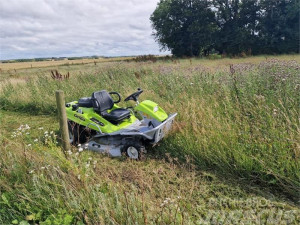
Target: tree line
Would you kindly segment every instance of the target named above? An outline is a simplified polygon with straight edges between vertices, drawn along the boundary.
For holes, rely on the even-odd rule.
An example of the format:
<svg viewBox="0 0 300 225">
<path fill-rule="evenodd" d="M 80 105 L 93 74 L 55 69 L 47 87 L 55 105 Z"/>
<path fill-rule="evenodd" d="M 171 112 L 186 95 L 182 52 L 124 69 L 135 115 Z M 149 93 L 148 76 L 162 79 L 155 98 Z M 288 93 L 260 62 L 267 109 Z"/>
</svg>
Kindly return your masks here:
<svg viewBox="0 0 300 225">
<path fill-rule="evenodd" d="M 155 10 L 150 18 L 154 32 L 155 39 L 160 45 L 162 50 L 169 50 L 176 56 L 192 56 L 207 55 L 213 52 L 229 55 L 236 55 L 245 54 L 249 55 L 268 54 L 299 53 L 299 0 L 160 0 Z"/>
</svg>

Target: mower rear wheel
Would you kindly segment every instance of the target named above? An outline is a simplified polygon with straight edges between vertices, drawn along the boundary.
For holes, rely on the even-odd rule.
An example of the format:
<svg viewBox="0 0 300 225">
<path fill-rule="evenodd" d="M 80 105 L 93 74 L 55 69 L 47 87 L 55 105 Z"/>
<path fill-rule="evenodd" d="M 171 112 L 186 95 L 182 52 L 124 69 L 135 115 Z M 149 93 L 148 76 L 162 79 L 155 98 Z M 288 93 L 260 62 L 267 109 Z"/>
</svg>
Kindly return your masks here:
<svg viewBox="0 0 300 225">
<path fill-rule="evenodd" d="M 69 140 L 70 144 L 73 144 L 75 137 L 74 139 L 74 135 L 69 126 L 68 126 Z"/>
<path fill-rule="evenodd" d="M 86 128 L 74 122 L 70 121 L 68 121 L 68 125 L 69 139 L 70 144 L 75 145 L 84 143 L 89 140 L 90 133 Z"/>
</svg>

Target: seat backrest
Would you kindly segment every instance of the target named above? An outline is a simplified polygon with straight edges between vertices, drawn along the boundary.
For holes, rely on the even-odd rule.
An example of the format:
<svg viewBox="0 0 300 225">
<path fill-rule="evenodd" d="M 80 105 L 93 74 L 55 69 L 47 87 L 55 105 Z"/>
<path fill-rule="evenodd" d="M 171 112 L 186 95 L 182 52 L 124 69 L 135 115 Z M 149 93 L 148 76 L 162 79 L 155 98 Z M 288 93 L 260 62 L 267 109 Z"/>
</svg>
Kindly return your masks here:
<svg viewBox="0 0 300 225">
<path fill-rule="evenodd" d="M 94 92 L 92 95 L 93 107 L 95 112 L 101 113 L 107 110 L 112 108 L 114 104 L 114 102 L 110 95 L 109 94 L 106 90 L 101 90 L 103 91 Z"/>
</svg>

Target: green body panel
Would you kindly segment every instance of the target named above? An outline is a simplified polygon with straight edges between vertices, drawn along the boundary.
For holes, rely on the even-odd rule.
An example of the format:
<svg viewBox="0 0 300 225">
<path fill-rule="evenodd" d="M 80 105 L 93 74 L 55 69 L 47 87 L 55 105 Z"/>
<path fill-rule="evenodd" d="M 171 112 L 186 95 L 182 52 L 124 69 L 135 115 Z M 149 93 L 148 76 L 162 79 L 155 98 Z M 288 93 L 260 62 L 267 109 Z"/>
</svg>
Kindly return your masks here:
<svg viewBox="0 0 300 225">
<path fill-rule="evenodd" d="M 72 121 L 84 126 L 87 126 L 92 129 L 98 131 L 98 130 L 97 126 L 91 124 L 97 124 L 101 130 L 102 133 L 111 133 L 123 129 L 132 124 L 138 119 L 131 113 L 131 117 L 128 119 L 124 119 L 120 124 L 116 125 L 113 124 L 108 121 L 102 117 L 91 108 L 80 107 L 75 111 L 72 110 L 72 105 L 77 104 L 77 101 L 73 101 L 75 102 L 70 102 L 70 107 L 66 107 L 67 118 Z M 108 112 L 115 109 L 120 107 L 115 104 L 111 110 L 108 110 Z M 100 122 L 101 123 L 97 123 L 91 120 L 93 118 Z M 79 113 L 80 109 L 83 113 Z M 102 123 L 101 125 L 99 124 Z"/>
<path fill-rule="evenodd" d="M 93 124 L 97 124 L 101 130 L 102 133 L 112 133 L 118 131 L 127 127 L 133 124 L 137 119 L 132 112 L 129 119 L 125 119 L 119 124 L 115 125 L 105 119 L 97 113 L 91 108 L 80 107 L 74 111 L 72 109 L 72 105 L 79 103 L 76 101 L 66 104 L 70 106 L 66 108 L 67 118 L 72 121 L 79 124 L 97 131 L 100 129 Z M 134 108 L 135 110 L 143 113 L 161 122 L 167 119 L 168 116 L 163 109 L 158 106 L 158 104 L 149 100 L 145 100 L 139 104 Z M 113 107 L 109 112 L 115 109 L 120 108 L 115 103 Z"/>
<path fill-rule="evenodd" d="M 134 108 L 137 111 L 139 111 L 144 113 L 157 120 L 161 122 L 167 119 L 168 117 L 167 113 L 160 107 L 159 107 L 157 103 L 154 102 L 149 100 L 145 100 L 139 104 Z"/>
</svg>

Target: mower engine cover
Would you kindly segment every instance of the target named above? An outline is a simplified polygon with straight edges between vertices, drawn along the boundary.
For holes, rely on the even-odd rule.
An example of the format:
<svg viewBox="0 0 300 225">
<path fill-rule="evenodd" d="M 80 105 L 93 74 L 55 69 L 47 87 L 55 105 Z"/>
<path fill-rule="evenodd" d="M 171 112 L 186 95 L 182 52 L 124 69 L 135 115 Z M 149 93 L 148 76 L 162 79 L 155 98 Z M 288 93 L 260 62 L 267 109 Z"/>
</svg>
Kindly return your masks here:
<svg viewBox="0 0 300 225">
<path fill-rule="evenodd" d="M 158 104 L 154 102 L 149 100 L 146 100 L 142 102 L 135 107 L 135 110 L 138 111 L 142 112 L 155 119 L 160 122 L 161 122 L 167 119 L 168 118 L 168 114 L 159 106 L 158 105 Z"/>
</svg>

